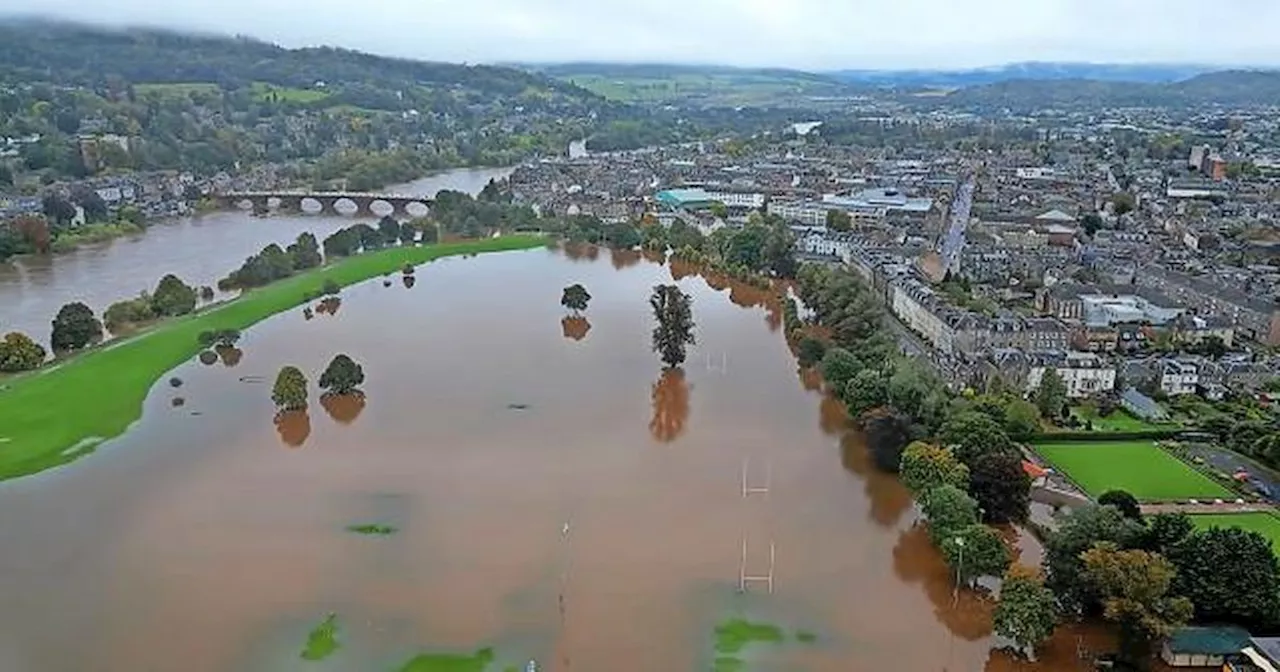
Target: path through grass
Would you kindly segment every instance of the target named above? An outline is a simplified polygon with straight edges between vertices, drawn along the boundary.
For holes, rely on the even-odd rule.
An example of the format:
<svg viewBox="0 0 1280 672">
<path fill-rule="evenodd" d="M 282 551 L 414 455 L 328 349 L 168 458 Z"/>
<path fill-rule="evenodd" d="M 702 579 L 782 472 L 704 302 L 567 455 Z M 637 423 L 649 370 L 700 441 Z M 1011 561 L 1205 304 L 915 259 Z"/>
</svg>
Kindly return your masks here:
<svg viewBox="0 0 1280 672">
<path fill-rule="evenodd" d="M 71 461 L 92 452 L 98 442 L 121 435 L 141 414 L 143 402 L 153 384 L 165 373 L 195 356 L 200 350 L 196 337 L 202 331 L 226 328 L 244 329 L 270 316 L 295 307 L 317 294 L 323 282 L 330 278 L 343 287 L 400 270 L 406 263 L 420 264 L 445 256 L 532 248 L 546 243 L 538 236 L 519 235 L 416 247 L 397 247 L 351 257 L 242 294 L 238 298 L 194 315 L 167 321 L 142 334 L 82 354 L 66 362 L 7 380 L 7 387 L 0 387 L 0 480 L 30 475 Z"/>
</svg>

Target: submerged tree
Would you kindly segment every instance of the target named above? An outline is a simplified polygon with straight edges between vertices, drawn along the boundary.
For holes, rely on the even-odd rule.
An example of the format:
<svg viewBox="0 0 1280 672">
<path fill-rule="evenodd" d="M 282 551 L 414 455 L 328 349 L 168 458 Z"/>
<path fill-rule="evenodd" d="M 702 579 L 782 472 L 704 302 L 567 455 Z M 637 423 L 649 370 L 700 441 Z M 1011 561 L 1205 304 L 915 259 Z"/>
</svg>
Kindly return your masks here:
<svg viewBox="0 0 1280 672">
<path fill-rule="evenodd" d="M 1146 660 L 1150 644 L 1167 636 L 1187 623 L 1193 614 L 1193 605 L 1187 597 L 1175 596 L 1171 590 L 1176 571 L 1174 565 L 1161 555 L 1139 550 L 1122 550 L 1113 543 L 1102 541 L 1080 555 L 1085 577 L 1096 589 L 1104 609 L 1104 617 L 1121 626 L 1121 654 L 1131 662 Z"/>
<path fill-rule="evenodd" d="M 1019 565 L 1012 565 L 1005 574 L 993 620 L 994 629 L 997 634 L 1013 641 L 1029 659 L 1035 660 L 1035 649 L 1052 635 L 1058 619 L 1057 605 L 1053 593 L 1045 586 L 1042 578 L 1032 569 Z"/>
<path fill-rule="evenodd" d="M 686 345 L 696 344 L 690 296 L 682 291 L 675 285 L 659 285 L 654 287 L 650 302 L 657 323 L 652 334 L 653 350 L 658 353 L 667 367 L 677 367 L 686 360 Z"/>
<path fill-rule="evenodd" d="M 307 406 L 307 381 L 304 375 L 298 368 L 291 366 L 283 366 L 279 372 L 273 387 L 272 398 L 280 411 L 300 410 Z"/>
<path fill-rule="evenodd" d="M 586 309 L 592 297 L 582 284 L 574 284 L 564 288 L 561 301 L 561 305 L 577 314 Z"/>
<path fill-rule="evenodd" d="M 326 395 L 344 395 L 358 392 L 358 386 L 362 384 L 365 378 L 362 367 L 345 354 L 338 354 L 330 363 L 318 381 L 320 387 L 326 391 Z"/>
</svg>

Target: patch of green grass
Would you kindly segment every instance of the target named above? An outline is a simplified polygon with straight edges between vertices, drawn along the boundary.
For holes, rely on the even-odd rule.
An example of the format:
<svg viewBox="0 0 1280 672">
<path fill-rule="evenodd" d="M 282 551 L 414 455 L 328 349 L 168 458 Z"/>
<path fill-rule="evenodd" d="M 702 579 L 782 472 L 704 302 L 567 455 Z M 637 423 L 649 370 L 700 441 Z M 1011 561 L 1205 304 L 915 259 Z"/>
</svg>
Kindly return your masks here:
<svg viewBox="0 0 1280 672">
<path fill-rule="evenodd" d="M 185 83 L 140 83 L 134 85 L 134 90 L 137 95 L 157 94 L 161 96 L 186 96 L 192 92 L 211 93 L 216 93 L 219 89 L 218 85 L 210 82 L 189 82 Z"/>
<path fill-rule="evenodd" d="M 325 619 L 310 632 L 304 649 L 301 654 L 302 658 L 309 661 L 320 661 L 333 654 L 340 646 L 337 637 L 336 613 L 330 613 Z"/>
<path fill-rule="evenodd" d="M 545 246 L 545 239 L 527 234 L 415 247 L 396 247 L 347 258 L 244 293 L 235 299 L 195 314 L 163 322 L 128 339 L 115 341 L 58 364 L 4 380 L 8 389 L 0 389 L 0 480 L 29 475 L 70 462 L 93 451 L 99 442 L 122 434 L 141 414 L 142 405 L 152 385 L 171 369 L 199 354 L 198 335 L 203 331 L 226 328 L 245 329 L 266 318 L 305 303 L 330 278 L 343 287 L 399 270 L 407 263 L 420 264 L 445 256 L 524 249 Z"/>
<path fill-rule="evenodd" d="M 1192 468 L 1146 440 L 1135 441 L 1046 443 L 1035 446 L 1035 450 L 1056 469 L 1070 478 L 1091 496 L 1096 497 L 1110 490 L 1125 490 L 1141 501 L 1161 501 L 1191 499 L 1233 498 L 1234 494 L 1224 486 Z"/>
<path fill-rule="evenodd" d="M 735 618 L 724 622 L 717 626 L 715 632 L 715 653 L 731 656 L 740 652 L 747 646 L 754 643 L 781 643 L 786 640 L 783 631 L 777 626 L 765 623 L 755 623 L 742 619 Z"/>
<path fill-rule="evenodd" d="M 813 643 L 817 640 L 816 634 L 808 631 L 801 630 L 796 632 L 795 637 L 797 641 L 804 643 Z"/>
<path fill-rule="evenodd" d="M 1259 533 L 1270 541 L 1274 552 L 1280 556 L 1280 518 L 1270 513 L 1260 512 L 1250 513 L 1218 514 L 1198 514 L 1189 516 L 1198 529 L 1208 529 L 1216 527 L 1226 528 L 1235 527 Z"/>
<path fill-rule="evenodd" d="M 255 100 L 261 101 L 274 100 L 281 102 L 310 103 L 316 102 L 329 97 L 330 93 L 326 91 L 288 87 L 281 87 L 263 82 L 254 82 L 250 88 Z"/>
<path fill-rule="evenodd" d="M 371 523 L 357 524 L 346 526 L 347 531 L 363 535 L 369 535 L 384 536 L 393 534 L 399 530 L 394 526 Z"/>
<path fill-rule="evenodd" d="M 713 666 L 713 672 L 741 672 L 746 669 L 745 662 L 739 658 L 724 656 L 715 658 Z"/>
<path fill-rule="evenodd" d="M 1098 414 L 1097 408 L 1089 404 L 1073 408 L 1073 413 L 1083 421 L 1092 421 L 1095 431 L 1106 432 L 1124 432 L 1157 430 L 1170 427 L 1173 423 L 1159 424 L 1149 423 L 1132 415 L 1123 409 L 1118 409 L 1105 417 Z"/>
<path fill-rule="evenodd" d="M 494 651 L 490 648 L 484 648 L 470 655 L 462 654 L 421 654 L 411 659 L 398 668 L 397 672 L 484 672 L 494 660 Z"/>
</svg>

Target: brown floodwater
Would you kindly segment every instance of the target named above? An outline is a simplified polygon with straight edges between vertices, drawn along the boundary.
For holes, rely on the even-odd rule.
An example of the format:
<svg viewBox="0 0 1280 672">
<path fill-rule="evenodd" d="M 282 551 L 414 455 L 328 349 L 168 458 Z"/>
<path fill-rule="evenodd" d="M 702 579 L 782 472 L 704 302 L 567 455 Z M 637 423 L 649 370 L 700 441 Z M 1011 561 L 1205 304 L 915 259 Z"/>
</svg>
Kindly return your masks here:
<svg viewBox="0 0 1280 672">
<path fill-rule="evenodd" d="M 47 344 L 52 319 L 63 304 L 81 300 L 100 315 L 110 304 L 153 289 L 164 274 L 174 273 L 192 285 L 216 287 L 216 282 L 267 245 L 275 242 L 283 247 L 307 230 L 322 238 L 354 221 L 348 216 L 282 215 L 260 218 L 246 212 L 228 211 L 162 221 L 148 227 L 144 233 L 94 244 L 87 244 L 69 252 L 52 255 L 28 255 L 0 263 L 0 335 L 12 331 L 23 331 Z M 443 171 L 409 183 L 389 186 L 385 192 L 434 196 L 441 188 L 476 194 L 492 179 L 503 179 L 513 171 L 510 167 Z"/>
<path fill-rule="evenodd" d="M 816 643 L 748 648 L 749 670 L 1072 670 L 1078 644 L 1098 633 L 1062 628 L 1037 666 L 992 650 L 991 601 L 970 591 L 954 594 L 945 565 L 929 544 L 907 493 L 894 477 L 878 472 L 839 407 L 796 370 L 767 292 L 623 254 L 535 250 L 442 260 L 420 268 L 413 289 L 376 280 L 344 290 L 341 310 L 307 321 L 300 309 L 280 314 L 245 332 L 234 365 L 189 363 L 171 373 L 185 381 L 179 390 L 158 381 L 131 431 L 65 468 L 0 485 L 0 670 L 54 672 L 388 671 L 419 652 L 494 650 L 504 666 L 536 658 L 546 670 L 666 672 L 709 669 L 716 623 L 738 615 L 816 634 Z M 682 369 L 666 370 L 650 350 L 649 290 L 676 274 L 692 298 L 698 339 Z M 314 380 L 337 352 L 360 362 L 367 378 L 361 395 L 320 399 Z M 313 382 L 309 409 L 276 417 L 269 383 L 285 364 L 299 366 Z M 343 648 L 323 663 L 306 663 L 298 657 L 309 629 L 336 611 Z M 579 322 L 558 304 L 562 288 L 580 281 L 594 297 Z M 773 592 L 760 582 L 737 594 L 745 543 L 746 574 L 768 574 L 773 547 Z M 395 526 L 394 535 L 366 537 L 343 530 L 361 522 Z M 1010 530 L 1025 555 L 1039 551 Z"/>
</svg>

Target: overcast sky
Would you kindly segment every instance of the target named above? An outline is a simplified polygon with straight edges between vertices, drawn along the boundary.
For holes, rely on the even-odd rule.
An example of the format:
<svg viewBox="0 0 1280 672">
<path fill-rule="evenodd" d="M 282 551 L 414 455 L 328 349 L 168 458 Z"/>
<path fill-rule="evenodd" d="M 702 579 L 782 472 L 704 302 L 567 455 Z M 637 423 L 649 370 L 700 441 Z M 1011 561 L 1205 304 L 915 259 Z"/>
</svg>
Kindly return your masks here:
<svg viewBox="0 0 1280 672">
<path fill-rule="evenodd" d="M 585 60 L 702 63 L 818 69 L 861 68 L 972 67 L 1031 60 L 1110 62 L 1165 62 L 1280 66 L 1280 0 L 0 0 L 0 11 L 45 14 L 111 24 L 145 24 L 249 35 L 289 46 L 332 45 L 412 58 L 468 62 Z"/>
</svg>

